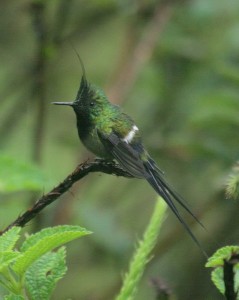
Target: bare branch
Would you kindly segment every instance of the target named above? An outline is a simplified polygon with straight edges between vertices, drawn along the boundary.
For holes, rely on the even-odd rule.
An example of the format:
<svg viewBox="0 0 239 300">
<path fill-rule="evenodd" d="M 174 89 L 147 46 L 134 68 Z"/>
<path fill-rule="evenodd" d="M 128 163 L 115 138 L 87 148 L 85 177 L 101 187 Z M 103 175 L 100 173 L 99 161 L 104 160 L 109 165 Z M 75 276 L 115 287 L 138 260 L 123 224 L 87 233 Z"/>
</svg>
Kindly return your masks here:
<svg viewBox="0 0 239 300">
<path fill-rule="evenodd" d="M 12 227 L 14 226 L 23 227 L 30 221 L 38 215 L 45 207 L 49 205 L 70 189 L 74 183 L 80 180 L 84 177 L 90 173 L 95 172 L 103 172 L 103 173 L 132 178 L 132 176 L 122 169 L 118 164 L 113 161 L 108 161 L 101 159 L 96 159 L 91 162 L 87 161 L 77 166 L 77 167 L 71 174 L 66 177 L 64 181 L 54 188 L 48 193 L 36 201 L 35 204 L 4 229 L 0 234 L 1 235 Z"/>
</svg>

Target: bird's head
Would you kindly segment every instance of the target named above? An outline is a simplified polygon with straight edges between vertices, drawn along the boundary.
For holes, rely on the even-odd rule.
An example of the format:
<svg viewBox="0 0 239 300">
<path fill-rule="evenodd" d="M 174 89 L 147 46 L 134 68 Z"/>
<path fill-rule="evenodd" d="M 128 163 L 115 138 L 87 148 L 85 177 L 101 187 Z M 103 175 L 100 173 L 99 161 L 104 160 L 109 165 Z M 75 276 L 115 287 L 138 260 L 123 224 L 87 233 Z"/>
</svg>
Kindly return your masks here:
<svg viewBox="0 0 239 300">
<path fill-rule="evenodd" d="M 81 80 L 80 87 L 77 93 L 76 99 L 72 102 L 53 102 L 53 104 L 59 105 L 63 105 L 72 106 L 77 116 L 80 117 L 96 116 L 102 113 L 105 107 L 109 102 L 104 92 L 99 88 L 91 84 L 87 81 L 84 65 L 79 55 L 77 53 L 83 72 L 83 74 Z"/>
</svg>

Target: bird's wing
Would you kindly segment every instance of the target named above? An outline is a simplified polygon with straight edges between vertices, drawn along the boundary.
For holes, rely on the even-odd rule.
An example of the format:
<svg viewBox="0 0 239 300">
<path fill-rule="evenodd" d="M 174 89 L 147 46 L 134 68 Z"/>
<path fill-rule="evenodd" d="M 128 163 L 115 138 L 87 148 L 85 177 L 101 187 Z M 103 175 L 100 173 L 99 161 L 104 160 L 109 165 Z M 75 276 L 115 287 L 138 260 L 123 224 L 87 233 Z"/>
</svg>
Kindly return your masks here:
<svg viewBox="0 0 239 300">
<path fill-rule="evenodd" d="M 113 131 L 109 134 L 103 134 L 98 131 L 98 134 L 100 139 L 106 148 L 121 165 L 127 171 L 133 176 L 139 178 L 145 178 L 155 190 L 166 202 L 192 238 L 206 256 L 207 256 L 203 249 L 201 245 L 192 232 L 187 224 L 183 219 L 177 208 L 174 203 L 174 199 L 203 227 L 203 225 L 193 213 L 187 206 L 184 202 L 182 198 L 170 187 L 163 177 L 163 172 L 159 169 L 154 161 L 147 153 L 140 142 L 131 144 L 128 143 L 115 132 Z"/>
<path fill-rule="evenodd" d="M 101 141 L 106 148 L 113 156 L 123 167 L 126 171 L 127 171 L 133 176 L 137 178 L 145 178 L 147 174 L 143 163 L 141 159 L 140 158 L 140 153 L 129 144 L 122 139 L 117 133 L 113 131 L 109 134 L 105 134 L 101 132 L 98 131 L 98 135 Z"/>
</svg>

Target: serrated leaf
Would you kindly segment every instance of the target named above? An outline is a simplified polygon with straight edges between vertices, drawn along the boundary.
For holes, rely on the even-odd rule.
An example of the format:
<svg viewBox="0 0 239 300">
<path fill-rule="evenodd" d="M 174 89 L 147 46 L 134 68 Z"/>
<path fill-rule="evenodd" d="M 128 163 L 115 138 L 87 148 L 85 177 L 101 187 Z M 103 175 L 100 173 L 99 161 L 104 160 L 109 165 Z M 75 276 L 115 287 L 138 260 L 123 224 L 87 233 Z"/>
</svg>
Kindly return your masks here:
<svg viewBox="0 0 239 300">
<path fill-rule="evenodd" d="M 66 243 L 82 236 L 87 235 L 91 233 L 85 229 L 78 226 L 73 226 L 63 225 L 45 229 L 33 235 L 29 236 L 23 244 L 21 248 L 22 256 L 17 259 L 12 268 L 17 274 L 22 275 L 26 271 L 29 266 L 43 255 L 48 252 Z"/>
<path fill-rule="evenodd" d="M 0 237 L 0 253 L 3 251 L 8 251 L 12 250 L 20 236 L 19 233 L 21 229 L 20 227 L 13 227 L 10 229 L 1 236 Z"/>
<path fill-rule="evenodd" d="M 230 261 L 230 260 L 234 255 L 238 255 L 239 253 L 239 246 L 227 246 L 217 250 L 213 255 L 213 256 L 209 258 L 207 264 L 206 262 L 206 267 L 210 267 L 215 268 L 212 272 L 211 277 L 212 280 L 215 285 L 222 294 L 226 293 L 225 292 L 225 287 L 223 269 L 225 262 L 226 261 Z M 238 292 L 239 286 L 239 263 L 235 263 L 233 267 L 234 277 L 234 290 Z M 237 299 L 239 299 L 239 295 L 238 293 Z"/>
<path fill-rule="evenodd" d="M 11 263 L 20 255 L 22 255 L 19 252 L 7 251 L 3 252 L 1 252 L 0 255 L 0 274 L 2 270 Z"/>
<path fill-rule="evenodd" d="M 216 269 L 212 271 L 211 275 L 211 279 L 219 291 L 223 294 L 225 293 L 225 286 L 223 278 L 223 269 L 221 268 L 216 268 Z"/>
<path fill-rule="evenodd" d="M 234 266 L 234 272 L 235 272 L 234 276 L 234 280 L 235 284 L 234 285 L 235 291 L 239 291 L 239 268 L 239 264 L 238 264 Z M 239 299 L 239 292 L 237 294 L 237 299 Z"/>
<path fill-rule="evenodd" d="M 219 291 L 224 295 L 225 293 L 225 285 L 224 280 L 223 269 L 222 267 L 218 267 L 212 271 L 211 275 L 211 279 Z M 238 291 L 239 287 L 239 267 L 237 263 L 237 266 L 234 266 L 234 290 L 237 291 Z M 239 294 L 237 294 L 237 299 L 239 299 Z"/>
<path fill-rule="evenodd" d="M 229 260 L 233 254 L 239 254 L 239 246 L 227 246 L 217 250 L 208 260 L 208 261 L 205 266 L 208 267 L 214 267 L 223 266 L 224 262 L 224 260 Z"/>
<path fill-rule="evenodd" d="M 26 251 L 44 238 L 52 237 L 55 235 L 67 233 L 71 232 L 76 234 L 76 237 L 78 234 L 87 235 L 85 234 L 90 234 L 91 232 L 86 230 L 86 229 L 79 226 L 69 225 L 60 225 L 58 226 L 46 228 L 38 232 L 27 237 L 25 241 L 23 243 L 20 249 L 22 253 L 23 252 Z"/>
<path fill-rule="evenodd" d="M 39 259 L 31 265 L 29 269 L 27 270 L 25 279 L 26 281 L 26 287 L 30 296 L 32 300 L 44 299 L 45 300 L 49 299 L 55 287 L 57 282 L 63 277 L 66 272 L 67 268 L 65 262 L 65 248 L 63 247 L 56 252 L 51 252 L 46 254 Z"/>
<path fill-rule="evenodd" d="M 238 199 L 239 193 L 239 162 L 237 162 L 233 168 L 232 172 L 231 173 L 228 178 L 226 185 L 226 194 L 228 198 Z"/>
<path fill-rule="evenodd" d="M 4 154 L 0 154 L 0 192 L 10 192 L 24 190 L 41 190 L 43 186 L 45 186 L 47 182 L 46 178 L 41 170 L 36 165 L 26 162 L 19 161 L 19 158 L 14 158 Z"/>
</svg>

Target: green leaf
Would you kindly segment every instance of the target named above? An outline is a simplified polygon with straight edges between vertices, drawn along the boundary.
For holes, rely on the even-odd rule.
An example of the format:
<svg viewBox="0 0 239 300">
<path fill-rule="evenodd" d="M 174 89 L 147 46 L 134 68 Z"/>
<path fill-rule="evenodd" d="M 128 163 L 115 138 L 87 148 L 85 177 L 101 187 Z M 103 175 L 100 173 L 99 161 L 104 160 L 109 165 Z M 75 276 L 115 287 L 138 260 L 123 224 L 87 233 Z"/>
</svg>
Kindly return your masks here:
<svg viewBox="0 0 239 300">
<path fill-rule="evenodd" d="M 17 259 L 12 268 L 17 274 L 22 275 L 26 271 L 29 266 L 43 255 L 48 252 L 66 243 L 82 236 L 92 233 L 79 226 L 73 226 L 63 225 L 45 229 L 33 235 L 29 236 L 23 244 L 21 248 L 22 256 Z"/>
<path fill-rule="evenodd" d="M 16 251 L 12 251 L 12 250 L 16 243 L 19 238 L 19 233 L 21 229 L 20 227 L 14 227 L 10 229 L 1 236 L 0 237 L 0 272 L 12 262 L 20 255 L 22 255 L 20 253 Z"/>
<path fill-rule="evenodd" d="M 223 294 L 225 293 L 225 286 L 223 278 L 223 269 L 221 268 L 216 268 L 216 269 L 212 271 L 211 275 L 211 279 L 219 291 Z"/>
<path fill-rule="evenodd" d="M 212 271 L 211 276 L 211 278 L 213 282 L 219 291 L 224 295 L 225 293 L 225 287 L 223 273 L 223 268 L 221 267 L 217 267 L 216 269 Z M 239 265 L 238 263 L 235 267 L 234 265 L 234 290 L 237 291 L 239 290 Z M 239 299 L 239 293 L 237 296 L 237 299 Z"/>
<path fill-rule="evenodd" d="M 31 265 L 29 269 L 27 270 L 25 279 L 26 281 L 26 287 L 32 300 L 37 300 L 42 299 L 46 300 L 51 298 L 49 298 L 53 291 L 55 287 L 57 282 L 63 277 L 66 272 L 67 268 L 65 262 L 65 256 L 66 254 L 64 246 L 56 252 L 51 252 L 46 254 L 39 259 Z"/>
<path fill-rule="evenodd" d="M 225 292 L 225 285 L 224 281 L 223 270 L 224 262 L 226 261 L 230 261 L 230 260 L 234 255 L 238 255 L 239 253 L 239 246 L 227 246 L 217 250 L 213 255 L 213 256 L 209 258 L 207 264 L 206 262 L 206 267 L 210 267 L 215 268 L 212 272 L 211 277 L 212 280 L 215 285 L 222 294 L 226 293 Z M 238 292 L 239 286 L 239 263 L 235 263 L 233 267 L 234 275 L 234 290 Z M 237 299 L 238 299 L 239 295 L 238 295 Z"/>
<path fill-rule="evenodd" d="M 0 192 L 10 192 L 24 190 L 41 190 L 48 182 L 40 169 L 36 166 L 28 162 L 23 162 L 16 158 L 11 157 L 0 153 Z"/>
<path fill-rule="evenodd" d="M 231 173 L 228 178 L 226 185 L 226 194 L 228 198 L 238 199 L 239 193 L 239 162 L 237 162 L 233 168 L 232 172 Z"/>
<path fill-rule="evenodd" d="M 38 242 L 40 242 L 44 239 L 46 238 L 50 238 L 54 237 L 55 240 L 59 240 L 59 236 L 66 240 L 67 243 L 69 237 L 69 241 L 84 235 L 90 234 L 91 232 L 86 230 L 86 229 L 79 226 L 67 225 L 61 225 L 59 226 L 58 226 L 46 228 L 42 230 L 41 231 L 31 235 L 26 239 L 20 248 L 21 252 L 24 252 L 28 250 Z M 71 233 L 72 237 L 69 236 Z M 56 246 L 51 249 L 58 247 Z M 64 240 L 63 243 L 65 243 Z"/>
<path fill-rule="evenodd" d="M 1 252 L 0 255 L 0 272 L 1 274 L 2 270 L 15 260 L 17 260 L 15 259 L 21 255 L 19 252 L 8 251 L 4 251 L 6 252 Z"/>
<path fill-rule="evenodd" d="M 20 236 L 19 233 L 21 229 L 20 227 L 13 227 L 10 229 L 1 236 L 0 237 L 0 253 L 4 251 L 8 251 L 12 250 Z"/>
<path fill-rule="evenodd" d="M 235 254 L 239 254 L 239 246 L 227 246 L 217 250 L 208 260 L 208 261 L 205 266 L 208 267 L 214 267 L 223 266 L 224 264 L 224 260 L 225 260 L 229 261 L 232 255 Z"/>
</svg>

